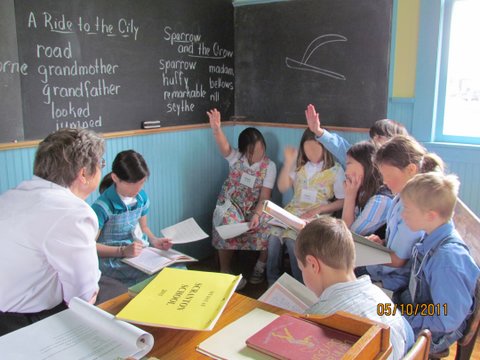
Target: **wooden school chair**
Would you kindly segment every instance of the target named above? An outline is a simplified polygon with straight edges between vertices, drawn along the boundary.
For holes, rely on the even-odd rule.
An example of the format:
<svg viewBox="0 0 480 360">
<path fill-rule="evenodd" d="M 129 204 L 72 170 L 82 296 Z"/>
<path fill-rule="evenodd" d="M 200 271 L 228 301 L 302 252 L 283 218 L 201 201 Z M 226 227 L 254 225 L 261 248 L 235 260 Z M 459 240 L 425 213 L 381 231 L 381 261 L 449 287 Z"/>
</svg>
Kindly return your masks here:
<svg viewBox="0 0 480 360">
<path fill-rule="evenodd" d="M 453 220 L 457 230 L 469 248 L 471 254 L 477 265 L 480 264 L 480 219 L 459 199 L 457 199 Z M 457 341 L 455 359 L 460 360 L 469 359 L 473 351 L 479 330 L 480 318 L 480 279 L 478 279 L 475 291 L 475 299 L 474 310 L 468 321 L 464 336 Z M 450 354 L 448 349 L 441 353 L 429 355 L 433 359 L 438 359 L 446 357 Z"/>
<path fill-rule="evenodd" d="M 429 356 L 429 352 L 431 340 L 431 333 L 428 329 L 424 329 L 420 332 L 416 341 L 412 347 L 407 353 L 403 359 L 404 360 L 428 360 Z"/>
</svg>

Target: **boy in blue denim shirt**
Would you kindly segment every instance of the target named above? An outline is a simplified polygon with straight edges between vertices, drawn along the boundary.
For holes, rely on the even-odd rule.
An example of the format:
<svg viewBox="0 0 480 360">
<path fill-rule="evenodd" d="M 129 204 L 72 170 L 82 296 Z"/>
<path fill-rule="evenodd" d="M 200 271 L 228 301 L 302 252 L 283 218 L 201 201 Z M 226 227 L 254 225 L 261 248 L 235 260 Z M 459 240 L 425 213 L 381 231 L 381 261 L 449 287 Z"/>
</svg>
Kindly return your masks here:
<svg viewBox="0 0 480 360">
<path fill-rule="evenodd" d="M 480 270 L 471 256 L 468 248 L 456 230 L 451 220 L 457 197 L 459 182 L 456 176 L 431 172 L 417 175 L 409 181 L 400 194 L 404 205 L 402 216 L 406 224 L 414 231 L 426 231 L 425 236 L 412 248 L 412 266 L 410 277 L 405 279 L 403 283 L 399 282 L 394 299 L 417 335 L 422 329 L 427 328 L 432 332 L 431 353 L 437 353 L 446 349 L 463 335 L 466 326 L 466 322 L 474 307 L 474 293 Z"/>
</svg>

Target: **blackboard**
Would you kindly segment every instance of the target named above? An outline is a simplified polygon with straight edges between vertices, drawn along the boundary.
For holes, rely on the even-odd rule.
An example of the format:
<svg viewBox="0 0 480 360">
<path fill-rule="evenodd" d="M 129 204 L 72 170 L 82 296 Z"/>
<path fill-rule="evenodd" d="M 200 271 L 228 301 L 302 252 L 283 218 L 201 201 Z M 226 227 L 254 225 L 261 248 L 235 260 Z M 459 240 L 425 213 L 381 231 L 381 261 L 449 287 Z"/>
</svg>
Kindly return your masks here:
<svg viewBox="0 0 480 360">
<path fill-rule="evenodd" d="M 87 127 L 100 132 L 106 132 L 141 129 L 141 122 L 159 120 L 162 127 L 195 124 L 207 122 L 205 112 L 212 107 L 218 108 L 226 118 L 234 114 L 234 48 L 233 7 L 230 0 L 98 0 L 94 1 L 70 0 L 8 0 L 1 2 L 0 22 L 10 36 L 0 38 L 0 62 L 13 61 L 28 68 L 24 72 L 0 71 L 0 90 L 2 113 L 0 124 L 0 142 L 38 139 L 61 127 Z M 17 102 L 5 100 L 5 94 Z"/>
<path fill-rule="evenodd" d="M 392 6 L 392 0 L 298 0 L 282 2 L 242 6 L 235 9 L 235 68 L 236 72 L 235 109 L 236 113 L 254 121 L 289 123 L 305 123 L 304 110 L 309 103 L 315 104 L 324 124 L 349 127 L 370 127 L 374 121 L 386 117 L 388 96 L 388 83 Z"/>
</svg>

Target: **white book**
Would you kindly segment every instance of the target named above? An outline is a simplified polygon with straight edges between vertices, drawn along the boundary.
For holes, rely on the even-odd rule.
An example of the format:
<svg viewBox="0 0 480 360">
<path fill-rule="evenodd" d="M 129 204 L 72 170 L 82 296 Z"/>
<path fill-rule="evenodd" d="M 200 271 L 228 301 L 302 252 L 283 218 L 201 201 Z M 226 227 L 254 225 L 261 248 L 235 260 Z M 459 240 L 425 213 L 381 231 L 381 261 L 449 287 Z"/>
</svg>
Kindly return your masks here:
<svg viewBox="0 0 480 360">
<path fill-rule="evenodd" d="M 298 232 L 306 226 L 306 221 L 289 212 L 281 207 L 272 202 L 268 200 L 264 202 L 263 208 L 263 212 L 267 213 L 286 227 L 289 227 Z"/>
<path fill-rule="evenodd" d="M 68 309 L 21 329 L 0 337 L 0 353 L 2 358 L 7 359 L 88 360 L 100 360 L 123 359 L 129 357 L 139 359 L 148 353 L 153 348 L 154 340 L 152 335 L 131 324 L 118 320 L 112 315 L 78 298 L 72 298 Z"/>
<path fill-rule="evenodd" d="M 151 275 L 168 266 L 175 263 L 197 261 L 197 259 L 180 252 L 172 249 L 166 250 L 162 250 L 151 247 L 147 247 L 142 250 L 141 254 L 136 257 L 130 258 L 123 258 L 122 261 L 139 270 Z"/>
<path fill-rule="evenodd" d="M 352 235 L 354 240 L 356 253 L 355 266 L 360 266 L 375 265 L 380 264 L 391 263 L 391 255 L 390 257 L 391 250 L 384 246 L 376 243 L 362 236 L 352 232 Z"/>
<path fill-rule="evenodd" d="M 304 285 L 288 274 L 284 273 L 258 300 L 293 312 L 302 313 L 318 301 L 317 296 L 309 289 Z"/>
<path fill-rule="evenodd" d="M 225 327 L 198 345 L 196 349 L 199 352 L 213 359 L 230 360 L 257 359 L 255 360 L 268 360 L 275 359 L 248 347 L 244 341 L 266 326 L 278 317 L 278 315 L 256 308 Z"/>
<path fill-rule="evenodd" d="M 239 223 L 223 225 L 215 227 L 215 228 L 222 239 L 229 239 L 240 235 L 248 231 L 249 229 L 249 223 L 247 222 L 241 222 L 243 223 Z"/>
<path fill-rule="evenodd" d="M 192 242 L 200 240 L 209 237 L 200 227 L 192 217 L 188 219 L 183 221 L 169 227 L 162 229 L 161 232 L 164 237 L 171 239 L 174 244 L 179 244 Z"/>
</svg>

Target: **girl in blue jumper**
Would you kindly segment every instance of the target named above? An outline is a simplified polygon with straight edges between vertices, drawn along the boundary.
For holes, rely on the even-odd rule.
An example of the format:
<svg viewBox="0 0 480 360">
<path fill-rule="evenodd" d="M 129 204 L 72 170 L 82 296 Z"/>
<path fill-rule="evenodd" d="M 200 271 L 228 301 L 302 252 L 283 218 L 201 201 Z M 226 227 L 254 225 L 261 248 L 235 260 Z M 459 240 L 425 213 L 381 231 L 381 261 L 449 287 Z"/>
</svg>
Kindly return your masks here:
<svg viewBox="0 0 480 360">
<path fill-rule="evenodd" d="M 391 263 L 380 265 L 370 265 L 365 268 L 373 281 L 381 281 L 385 289 L 396 290 L 398 281 L 402 281 L 411 272 L 407 262 L 411 257 L 413 247 L 423 235 L 423 231 L 411 230 L 400 216 L 403 210 L 403 203 L 398 194 L 402 191 L 408 181 L 417 174 L 435 171 L 443 172 L 443 161 L 436 155 L 428 152 L 414 138 L 403 136 L 396 136 L 380 147 L 376 155 L 376 162 L 382 175 L 384 184 L 396 195 L 387 216 L 387 224 L 386 235 L 384 239 L 376 235 L 370 235 L 369 239 L 385 246 L 391 250 Z"/>
<path fill-rule="evenodd" d="M 147 225 L 147 214 L 149 210 L 150 201 L 143 187 L 150 173 L 147 165 L 142 155 L 132 150 L 127 150 L 119 153 L 114 160 L 112 166 L 112 172 L 106 175 L 100 185 L 101 195 L 92 206 L 98 218 L 100 231 L 97 241 L 97 251 L 99 258 L 100 269 L 103 274 L 123 282 L 126 286 L 130 286 L 148 277 L 146 273 L 140 271 L 121 261 L 123 257 L 135 257 L 141 254 L 144 247 L 151 245 L 159 249 L 168 250 L 173 245 L 169 239 L 156 237 Z"/>
</svg>

